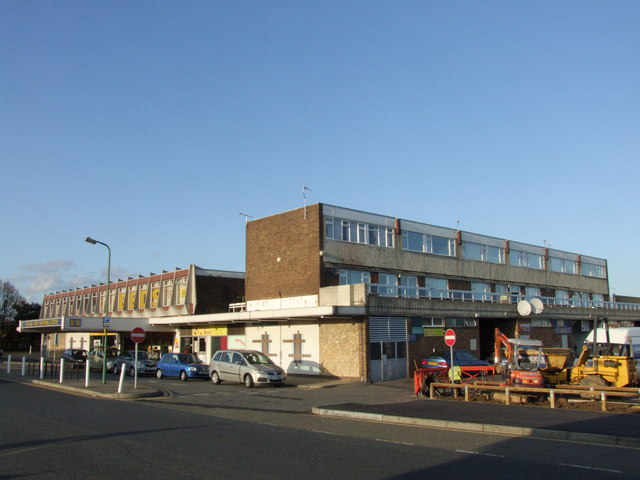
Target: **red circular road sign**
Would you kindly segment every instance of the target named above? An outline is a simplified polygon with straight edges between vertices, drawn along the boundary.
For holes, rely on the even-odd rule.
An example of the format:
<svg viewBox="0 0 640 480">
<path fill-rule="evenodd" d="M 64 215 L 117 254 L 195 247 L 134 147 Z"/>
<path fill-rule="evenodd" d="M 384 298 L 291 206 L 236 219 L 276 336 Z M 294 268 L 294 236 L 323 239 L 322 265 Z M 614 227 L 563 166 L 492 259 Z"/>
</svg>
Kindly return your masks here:
<svg viewBox="0 0 640 480">
<path fill-rule="evenodd" d="M 136 343 L 140 343 L 144 341 L 145 337 L 145 333 L 144 329 L 140 327 L 135 327 L 131 332 L 130 336 L 132 341 Z"/>
<path fill-rule="evenodd" d="M 455 332 L 451 329 L 445 330 L 444 339 L 447 346 L 452 346 L 455 344 L 456 340 L 456 336 Z"/>
</svg>

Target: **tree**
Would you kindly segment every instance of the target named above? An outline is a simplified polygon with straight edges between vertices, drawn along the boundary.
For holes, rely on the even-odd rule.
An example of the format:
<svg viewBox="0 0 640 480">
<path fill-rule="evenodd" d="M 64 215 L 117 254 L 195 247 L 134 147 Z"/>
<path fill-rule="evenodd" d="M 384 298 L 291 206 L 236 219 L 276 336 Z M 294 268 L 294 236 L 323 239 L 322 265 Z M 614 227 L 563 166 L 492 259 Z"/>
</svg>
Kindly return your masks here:
<svg viewBox="0 0 640 480">
<path fill-rule="evenodd" d="M 18 305 L 26 302 L 26 300 L 21 296 L 16 288 L 9 282 L 0 280 L 0 321 L 3 328 L 8 324 L 14 322 L 16 317 Z"/>
<path fill-rule="evenodd" d="M 29 346 L 37 346 L 39 339 L 38 335 L 19 333 L 17 331 L 18 320 L 24 320 L 37 319 L 40 313 L 41 305 L 37 303 L 29 303 L 21 296 L 16 288 L 9 281 L 0 281 L 0 342 L 3 348 L 12 350 L 23 349 Z"/>
</svg>

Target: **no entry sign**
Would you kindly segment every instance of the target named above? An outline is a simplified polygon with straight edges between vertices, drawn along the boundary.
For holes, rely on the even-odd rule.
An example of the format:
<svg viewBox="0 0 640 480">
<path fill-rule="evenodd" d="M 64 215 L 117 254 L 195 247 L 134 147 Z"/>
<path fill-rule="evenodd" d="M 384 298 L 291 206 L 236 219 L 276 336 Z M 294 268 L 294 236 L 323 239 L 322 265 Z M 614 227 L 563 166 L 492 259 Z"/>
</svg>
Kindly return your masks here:
<svg viewBox="0 0 640 480">
<path fill-rule="evenodd" d="M 136 343 L 140 343 L 144 341 L 145 337 L 145 333 L 144 329 L 140 327 L 135 327 L 131 332 L 130 336 L 132 341 Z"/>
<path fill-rule="evenodd" d="M 445 331 L 444 338 L 446 345 L 451 347 L 455 344 L 456 340 L 456 336 L 455 332 L 451 329 L 449 329 Z"/>
</svg>

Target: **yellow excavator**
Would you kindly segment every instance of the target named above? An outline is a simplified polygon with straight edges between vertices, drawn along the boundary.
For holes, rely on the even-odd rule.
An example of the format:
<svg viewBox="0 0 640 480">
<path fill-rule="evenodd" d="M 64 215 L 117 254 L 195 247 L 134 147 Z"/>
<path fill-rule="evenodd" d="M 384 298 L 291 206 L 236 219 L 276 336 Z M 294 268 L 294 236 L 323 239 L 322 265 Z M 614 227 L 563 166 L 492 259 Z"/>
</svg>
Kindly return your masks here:
<svg viewBox="0 0 640 480">
<path fill-rule="evenodd" d="M 546 384 L 554 385 L 563 384 L 569 384 L 593 387 L 613 386 L 618 387 L 634 386 L 638 384 L 636 365 L 629 346 L 622 343 L 611 343 L 609 325 L 605 318 L 603 328 L 596 328 L 590 332 L 574 365 L 572 365 L 574 353 L 569 349 L 556 348 L 542 349 L 547 359 L 547 364 L 541 371 Z"/>
</svg>

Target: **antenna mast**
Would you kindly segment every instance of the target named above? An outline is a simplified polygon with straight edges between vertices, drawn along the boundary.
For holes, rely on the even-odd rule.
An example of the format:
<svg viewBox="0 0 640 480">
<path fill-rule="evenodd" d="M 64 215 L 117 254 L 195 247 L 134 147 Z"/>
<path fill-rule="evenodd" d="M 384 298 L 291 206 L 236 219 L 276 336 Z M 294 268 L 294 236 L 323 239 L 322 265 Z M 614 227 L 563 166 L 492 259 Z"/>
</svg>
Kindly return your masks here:
<svg viewBox="0 0 640 480">
<path fill-rule="evenodd" d="M 302 188 L 303 201 L 304 209 L 304 218 L 307 219 L 307 211 L 306 196 L 305 191 L 307 190 L 311 191 L 311 189 L 305 185 L 303 185 Z"/>
</svg>

